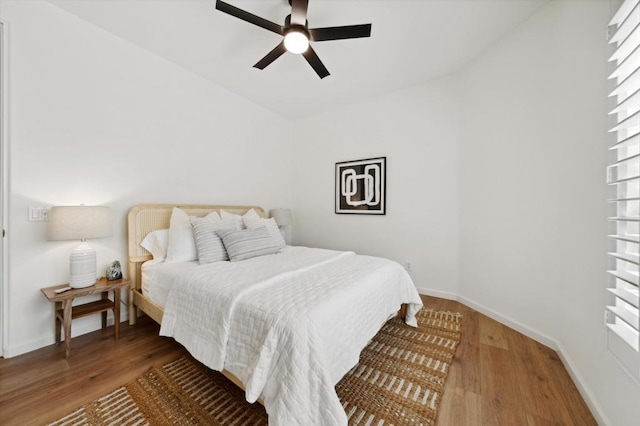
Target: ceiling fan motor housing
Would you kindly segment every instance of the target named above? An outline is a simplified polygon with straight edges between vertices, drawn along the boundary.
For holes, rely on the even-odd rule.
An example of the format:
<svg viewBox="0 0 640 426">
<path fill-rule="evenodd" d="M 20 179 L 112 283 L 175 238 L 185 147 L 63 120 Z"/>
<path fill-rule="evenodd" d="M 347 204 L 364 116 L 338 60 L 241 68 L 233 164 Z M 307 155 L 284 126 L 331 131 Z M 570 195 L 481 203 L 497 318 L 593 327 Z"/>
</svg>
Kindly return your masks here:
<svg viewBox="0 0 640 426">
<path fill-rule="evenodd" d="M 288 14 L 285 19 L 285 23 L 284 27 L 287 28 L 292 27 L 291 22 L 291 14 Z M 308 20 L 305 20 L 305 24 L 304 27 L 305 29 L 308 28 Z"/>
</svg>

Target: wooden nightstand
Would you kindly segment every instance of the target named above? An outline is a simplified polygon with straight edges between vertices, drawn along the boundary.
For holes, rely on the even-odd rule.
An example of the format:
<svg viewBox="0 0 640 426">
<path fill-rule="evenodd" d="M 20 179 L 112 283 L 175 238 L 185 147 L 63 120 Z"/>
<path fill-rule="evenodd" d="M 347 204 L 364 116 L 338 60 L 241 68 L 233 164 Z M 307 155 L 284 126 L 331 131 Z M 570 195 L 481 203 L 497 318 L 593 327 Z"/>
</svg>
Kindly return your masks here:
<svg viewBox="0 0 640 426">
<path fill-rule="evenodd" d="M 68 359 L 70 354 L 71 332 L 71 323 L 72 319 L 78 318 L 97 313 L 102 313 L 102 329 L 106 328 L 107 320 L 107 311 L 112 310 L 114 314 L 114 332 L 116 341 L 119 337 L 120 313 L 121 289 L 130 287 L 132 282 L 128 279 L 124 279 L 109 281 L 103 277 L 98 280 L 94 285 L 85 288 L 73 289 L 60 293 L 55 293 L 55 290 L 68 286 L 67 284 L 58 285 L 41 289 L 41 290 L 48 300 L 55 303 L 55 310 L 56 318 L 55 322 L 56 344 L 59 344 L 61 340 L 61 329 L 64 325 L 65 345 L 65 354 Z M 72 306 L 73 300 L 78 297 L 89 296 L 87 295 L 101 294 L 101 299 L 93 302 Z M 114 299 L 112 302 L 108 297 L 108 293 L 112 291 L 114 295 Z"/>
</svg>

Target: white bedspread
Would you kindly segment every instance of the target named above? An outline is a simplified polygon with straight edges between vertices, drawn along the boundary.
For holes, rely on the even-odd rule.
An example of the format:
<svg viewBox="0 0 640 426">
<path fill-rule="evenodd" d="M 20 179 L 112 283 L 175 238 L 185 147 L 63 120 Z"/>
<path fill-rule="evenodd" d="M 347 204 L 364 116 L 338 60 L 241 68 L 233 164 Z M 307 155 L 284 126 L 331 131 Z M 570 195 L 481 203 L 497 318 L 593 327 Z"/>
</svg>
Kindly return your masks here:
<svg viewBox="0 0 640 426">
<path fill-rule="evenodd" d="M 347 418 L 335 391 L 335 385 L 357 362 L 361 350 L 402 303 L 409 303 L 407 324 L 416 325 L 415 314 L 423 304 L 409 276 L 399 264 L 385 259 L 356 255 L 352 253 L 288 246 L 282 253 L 238 262 L 222 262 L 199 267 L 184 276 L 172 286 L 166 304 L 160 334 L 173 337 L 185 346 L 194 357 L 213 369 L 220 370 L 225 368 L 239 378 L 245 387 L 247 400 L 253 402 L 262 395 L 270 424 L 279 425 L 347 425 Z"/>
<path fill-rule="evenodd" d="M 162 260 L 150 260 L 143 263 L 141 270 L 141 289 L 144 295 L 151 299 L 155 303 L 163 307 L 165 306 L 168 295 L 172 286 L 193 270 L 199 267 L 199 263 L 196 261 L 180 263 L 167 263 Z"/>
</svg>

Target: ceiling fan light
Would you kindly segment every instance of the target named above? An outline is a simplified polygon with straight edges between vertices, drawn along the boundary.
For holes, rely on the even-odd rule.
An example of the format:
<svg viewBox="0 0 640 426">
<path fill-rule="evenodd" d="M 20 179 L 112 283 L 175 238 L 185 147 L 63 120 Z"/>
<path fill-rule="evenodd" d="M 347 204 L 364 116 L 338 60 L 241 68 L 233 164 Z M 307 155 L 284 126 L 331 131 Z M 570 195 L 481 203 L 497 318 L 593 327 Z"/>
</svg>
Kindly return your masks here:
<svg viewBox="0 0 640 426">
<path fill-rule="evenodd" d="M 286 34 L 284 39 L 284 43 L 287 50 L 292 53 L 297 54 L 302 54 L 308 49 L 309 45 L 309 40 L 307 36 L 303 32 L 299 31 L 291 31 Z"/>
</svg>

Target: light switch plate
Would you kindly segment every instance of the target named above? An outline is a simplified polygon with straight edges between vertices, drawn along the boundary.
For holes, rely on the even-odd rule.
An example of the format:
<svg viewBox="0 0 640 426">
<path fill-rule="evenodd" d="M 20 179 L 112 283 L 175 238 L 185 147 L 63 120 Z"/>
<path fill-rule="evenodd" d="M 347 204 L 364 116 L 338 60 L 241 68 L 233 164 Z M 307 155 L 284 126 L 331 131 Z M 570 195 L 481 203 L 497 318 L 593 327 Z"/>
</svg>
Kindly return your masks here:
<svg viewBox="0 0 640 426">
<path fill-rule="evenodd" d="M 28 221 L 32 222 L 35 221 L 48 221 L 49 219 L 50 208 L 46 207 L 36 207 L 30 206 L 28 212 Z"/>
</svg>

